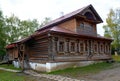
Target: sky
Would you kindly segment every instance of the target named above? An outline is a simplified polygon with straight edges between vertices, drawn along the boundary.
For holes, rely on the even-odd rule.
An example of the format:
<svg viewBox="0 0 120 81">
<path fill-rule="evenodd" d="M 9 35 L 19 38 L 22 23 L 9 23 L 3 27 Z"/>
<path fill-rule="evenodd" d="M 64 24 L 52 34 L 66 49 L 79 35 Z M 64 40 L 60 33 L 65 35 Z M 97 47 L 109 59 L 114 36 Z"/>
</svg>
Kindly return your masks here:
<svg viewBox="0 0 120 81">
<path fill-rule="evenodd" d="M 104 23 L 102 23 L 98 25 L 97 26 L 97 30 L 98 34 L 102 35 L 103 36 L 104 34 L 103 25 L 107 23 L 105 21 L 107 17 L 108 12 L 109 13 L 110 8 L 115 9 L 120 8 L 120 0 L 0 0 L 0 8 L 3 12 L 4 16 L 8 16 L 8 17 L 12 15 L 13 14 L 23 20 L 30 19 L 36 19 L 40 22 L 42 22 L 42 21 L 45 17 L 49 17 L 53 20 L 60 17 L 61 16 L 61 12 L 65 13 L 64 14 L 64 15 L 71 12 L 76 10 L 82 7 L 86 6 L 90 4 L 94 5 L 93 6 L 96 10 L 100 16 L 103 20 Z"/>
</svg>

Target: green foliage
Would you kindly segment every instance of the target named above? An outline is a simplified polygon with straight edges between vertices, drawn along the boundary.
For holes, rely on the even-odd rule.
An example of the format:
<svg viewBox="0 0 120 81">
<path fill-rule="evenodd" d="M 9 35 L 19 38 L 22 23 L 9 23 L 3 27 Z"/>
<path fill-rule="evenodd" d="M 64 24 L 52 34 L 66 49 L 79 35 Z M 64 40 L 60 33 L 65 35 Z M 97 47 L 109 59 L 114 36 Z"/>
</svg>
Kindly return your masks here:
<svg viewBox="0 0 120 81">
<path fill-rule="evenodd" d="M 6 44 L 6 36 L 5 25 L 4 18 L 1 10 L 0 12 L 0 57 L 4 55 L 5 54 L 5 50 L 4 47 Z"/>
<path fill-rule="evenodd" d="M 17 17 L 13 15 L 10 17 L 6 17 L 5 22 L 6 22 L 6 26 L 7 30 L 6 30 L 8 35 L 8 39 L 7 43 L 11 43 L 16 41 L 22 38 L 24 38 L 30 35 L 37 29 L 39 25 L 37 20 L 36 19 L 30 20 L 21 20 Z"/>
<path fill-rule="evenodd" d="M 42 22 L 41 21 L 40 28 L 47 24 L 51 21 L 51 18 L 47 17 L 46 16 Z"/>
<path fill-rule="evenodd" d="M 114 40 L 112 43 L 113 49 L 117 49 L 120 48 L 120 21 L 119 23 L 120 19 L 120 15 L 118 14 L 120 14 L 120 10 L 116 10 L 110 9 L 110 11 L 106 20 L 106 22 L 107 24 L 102 27 L 105 29 L 104 36 L 109 38 L 113 38 Z"/>
</svg>

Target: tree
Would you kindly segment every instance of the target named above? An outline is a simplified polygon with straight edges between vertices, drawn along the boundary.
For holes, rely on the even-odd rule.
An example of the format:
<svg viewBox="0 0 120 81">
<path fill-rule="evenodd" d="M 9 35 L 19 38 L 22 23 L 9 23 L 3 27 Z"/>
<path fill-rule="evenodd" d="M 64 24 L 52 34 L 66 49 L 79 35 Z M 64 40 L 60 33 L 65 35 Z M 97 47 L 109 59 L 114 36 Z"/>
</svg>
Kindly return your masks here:
<svg viewBox="0 0 120 81">
<path fill-rule="evenodd" d="M 102 27 L 106 30 L 105 31 L 104 36 L 107 37 L 112 38 L 115 40 L 112 42 L 113 48 L 117 49 L 120 48 L 120 10 L 116 10 L 110 9 L 110 11 L 106 20 L 106 22 L 107 24 Z"/>
<path fill-rule="evenodd" d="M 23 38 L 28 36 L 35 32 L 35 31 L 39 26 L 39 24 L 37 20 L 35 19 L 31 20 L 25 20 L 21 21 L 20 26 L 21 29 L 19 30 L 22 31 L 20 35 L 22 35 L 19 37 Z"/>
<path fill-rule="evenodd" d="M 0 57 L 4 55 L 5 54 L 5 50 L 4 47 L 6 44 L 5 40 L 6 42 L 6 35 L 5 31 L 6 33 L 5 29 L 5 25 L 4 18 L 1 10 L 0 12 Z"/>
<path fill-rule="evenodd" d="M 7 17 L 4 17 L 1 10 L 0 13 L 0 56 L 1 56 L 5 55 L 6 51 L 5 52 L 5 47 L 6 45 L 14 42 L 22 38 L 24 38 L 30 35 L 35 32 L 36 29 L 37 31 L 38 27 L 42 27 L 43 26 L 49 22 L 51 21 L 51 19 L 47 17 L 43 20 L 41 24 L 39 25 L 38 21 L 36 19 L 30 20 L 21 20 L 17 17 L 14 15 L 14 14 L 9 17 L 5 16 Z"/>
<path fill-rule="evenodd" d="M 41 22 L 40 27 L 41 28 L 45 25 L 49 23 L 51 20 L 51 18 L 49 17 L 45 17 L 43 21 Z"/>
<path fill-rule="evenodd" d="M 21 20 L 17 17 L 14 15 L 13 15 L 9 17 L 6 17 L 5 21 L 6 23 L 7 32 L 8 36 L 8 42 L 7 40 L 8 45 L 10 43 L 12 43 L 22 38 L 24 38 L 30 35 L 38 28 L 39 24 L 37 20 L 36 19 L 30 20 Z"/>
<path fill-rule="evenodd" d="M 6 40 L 7 44 L 8 44 L 12 43 L 18 40 L 20 36 L 20 31 L 21 33 L 20 28 L 21 30 L 20 25 L 20 21 L 21 23 L 20 19 L 13 14 L 12 16 L 8 17 L 5 18 L 6 26 L 7 29 L 6 32 L 8 36 L 7 37 L 7 42 Z"/>
</svg>

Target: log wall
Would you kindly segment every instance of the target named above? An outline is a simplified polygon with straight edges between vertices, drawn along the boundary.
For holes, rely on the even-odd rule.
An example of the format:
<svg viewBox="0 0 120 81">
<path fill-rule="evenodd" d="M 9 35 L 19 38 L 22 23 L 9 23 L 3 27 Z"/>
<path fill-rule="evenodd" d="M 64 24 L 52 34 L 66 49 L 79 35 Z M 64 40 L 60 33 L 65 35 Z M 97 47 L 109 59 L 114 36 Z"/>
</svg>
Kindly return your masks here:
<svg viewBox="0 0 120 81">
<path fill-rule="evenodd" d="M 15 46 L 14 48 L 7 49 L 7 52 L 9 56 L 9 60 L 13 60 L 17 58 L 18 58 L 18 50 Z"/>
<path fill-rule="evenodd" d="M 48 60 L 48 54 L 49 56 L 48 51 L 48 44 L 49 42 L 47 37 L 43 36 L 37 36 L 39 37 L 35 37 L 34 40 L 32 40 L 29 44 L 29 48 L 28 49 L 29 53 L 29 57 L 30 61 L 38 61 L 36 62 L 44 61 Z"/>
<path fill-rule="evenodd" d="M 56 34 L 54 38 L 53 36 L 54 41 L 53 42 L 55 46 L 53 46 L 54 51 L 53 52 L 54 56 L 54 60 L 57 61 L 73 61 L 88 60 L 104 60 L 109 59 L 111 58 L 110 43 L 112 42 L 105 40 L 89 39 L 86 38 L 70 37 L 63 35 L 65 36 L 57 36 Z"/>
</svg>

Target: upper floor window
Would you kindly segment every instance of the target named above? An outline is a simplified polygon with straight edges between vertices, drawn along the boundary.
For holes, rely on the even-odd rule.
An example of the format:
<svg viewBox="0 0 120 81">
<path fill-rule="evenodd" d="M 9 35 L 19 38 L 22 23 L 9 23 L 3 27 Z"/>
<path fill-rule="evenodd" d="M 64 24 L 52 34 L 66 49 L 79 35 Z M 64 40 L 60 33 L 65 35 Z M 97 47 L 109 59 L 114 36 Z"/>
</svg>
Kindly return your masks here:
<svg viewBox="0 0 120 81">
<path fill-rule="evenodd" d="M 93 25 L 92 25 L 88 23 L 80 23 L 77 28 L 77 32 L 81 32 L 79 31 L 82 30 L 87 31 L 93 33 L 91 31 L 95 30 L 94 29 Z"/>
<path fill-rule="evenodd" d="M 85 30 L 88 31 L 93 31 L 93 26 L 89 24 L 85 24 Z"/>
<path fill-rule="evenodd" d="M 80 28 L 84 29 L 84 23 L 80 23 Z"/>
</svg>

